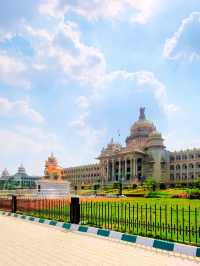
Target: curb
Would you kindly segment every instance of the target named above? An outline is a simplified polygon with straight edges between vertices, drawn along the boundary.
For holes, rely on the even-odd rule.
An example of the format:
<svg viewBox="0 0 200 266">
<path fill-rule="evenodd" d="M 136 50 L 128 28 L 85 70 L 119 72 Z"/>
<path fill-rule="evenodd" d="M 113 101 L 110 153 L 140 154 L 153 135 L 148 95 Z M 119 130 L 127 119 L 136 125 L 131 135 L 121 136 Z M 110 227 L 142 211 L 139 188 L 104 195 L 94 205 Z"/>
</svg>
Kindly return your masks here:
<svg viewBox="0 0 200 266">
<path fill-rule="evenodd" d="M 138 244 L 146 247 L 151 248 L 159 249 L 165 251 L 170 251 L 182 254 L 187 256 L 200 257 L 200 247 L 198 247 L 187 245 L 161 240 L 150 238 L 134 235 L 132 235 L 115 231 L 86 226 L 51 220 L 29 216 L 8 212 L 0 211 L 0 215 L 11 216 L 20 219 L 27 220 L 33 222 L 39 222 L 39 223 L 57 227 L 62 228 L 66 230 L 72 231 L 76 231 L 82 233 L 88 233 L 103 237 L 110 239 L 119 240 L 134 244 Z"/>
</svg>

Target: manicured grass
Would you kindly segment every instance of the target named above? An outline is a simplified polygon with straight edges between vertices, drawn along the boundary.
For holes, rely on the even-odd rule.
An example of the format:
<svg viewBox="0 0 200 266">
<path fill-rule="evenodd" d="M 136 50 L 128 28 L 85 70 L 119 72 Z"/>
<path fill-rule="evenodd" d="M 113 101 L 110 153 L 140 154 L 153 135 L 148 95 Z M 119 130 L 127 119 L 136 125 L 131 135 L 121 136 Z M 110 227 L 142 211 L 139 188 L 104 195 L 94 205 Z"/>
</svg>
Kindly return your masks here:
<svg viewBox="0 0 200 266">
<path fill-rule="evenodd" d="M 125 232 L 158 238 L 187 243 L 200 244 L 200 200 L 176 199 L 158 199 L 136 198 L 110 199 L 104 198 L 105 199 L 95 199 L 89 199 L 81 204 L 81 222 L 84 224 Z"/>
</svg>

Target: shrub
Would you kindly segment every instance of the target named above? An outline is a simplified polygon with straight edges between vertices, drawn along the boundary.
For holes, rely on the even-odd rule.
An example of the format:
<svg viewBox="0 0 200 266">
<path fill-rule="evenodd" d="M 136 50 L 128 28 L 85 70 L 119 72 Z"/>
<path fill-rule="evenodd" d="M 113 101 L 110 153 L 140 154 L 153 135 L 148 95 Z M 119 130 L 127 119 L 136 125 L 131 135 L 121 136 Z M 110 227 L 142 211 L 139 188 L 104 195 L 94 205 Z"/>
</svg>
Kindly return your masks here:
<svg viewBox="0 0 200 266">
<path fill-rule="evenodd" d="M 156 181 L 156 179 L 155 181 L 152 177 L 148 177 L 145 181 L 144 183 L 146 187 L 152 191 L 155 191 L 158 185 Z"/>
<path fill-rule="evenodd" d="M 200 199 L 200 191 L 197 187 L 196 189 L 190 189 L 188 190 L 188 194 L 190 199 Z"/>
<path fill-rule="evenodd" d="M 144 196 L 147 198 L 161 198 L 162 196 L 162 194 L 158 192 L 152 191 L 150 192 L 149 192 Z"/>
<path fill-rule="evenodd" d="M 119 187 L 119 183 L 115 182 L 114 184 L 113 182 L 113 189 L 118 189 Z"/>
</svg>

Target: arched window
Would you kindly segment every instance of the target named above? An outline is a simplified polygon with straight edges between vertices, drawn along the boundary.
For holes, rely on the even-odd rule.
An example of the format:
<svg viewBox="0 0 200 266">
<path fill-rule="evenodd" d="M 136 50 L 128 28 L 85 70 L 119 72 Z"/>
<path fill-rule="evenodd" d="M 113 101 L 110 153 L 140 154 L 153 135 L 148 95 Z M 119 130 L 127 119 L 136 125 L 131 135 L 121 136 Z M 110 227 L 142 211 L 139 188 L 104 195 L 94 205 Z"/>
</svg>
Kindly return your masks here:
<svg viewBox="0 0 200 266">
<path fill-rule="evenodd" d="M 194 167 L 194 165 L 193 164 L 189 164 L 189 169 L 193 169 Z"/>
<path fill-rule="evenodd" d="M 182 167 L 183 170 L 186 170 L 187 169 L 187 165 L 185 164 L 183 164 Z"/>
<path fill-rule="evenodd" d="M 180 165 L 178 163 L 176 166 L 176 170 L 180 170 Z"/>
</svg>

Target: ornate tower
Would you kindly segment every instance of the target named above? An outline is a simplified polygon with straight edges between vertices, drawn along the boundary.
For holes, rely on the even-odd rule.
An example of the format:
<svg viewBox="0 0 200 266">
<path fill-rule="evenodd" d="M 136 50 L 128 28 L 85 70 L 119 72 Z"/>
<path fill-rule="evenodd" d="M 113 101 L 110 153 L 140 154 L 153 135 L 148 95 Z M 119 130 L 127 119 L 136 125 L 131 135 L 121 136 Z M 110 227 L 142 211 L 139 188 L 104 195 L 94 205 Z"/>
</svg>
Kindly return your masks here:
<svg viewBox="0 0 200 266">
<path fill-rule="evenodd" d="M 61 168 L 58 164 L 57 160 L 54 156 L 52 152 L 51 154 L 45 162 L 45 168 L 44 172 L 45 178 L 49 178 L 58 179 L 62 177 L 63 175 L 63 168 Z"/>
<path fill-rule="evenodd" d="M 168 153 L 165 149 L 165 147 L 163 143 L 164 141 L 161 134 L 157 131 L 155 131 L 150 134 L 147 144 L 147 153 L 152 160 L 153 163 L 152 168 L 153 166 L 152 173 L 152 177 L 157 181 L 159 181 L 167 175 L 169 174 L 168 171 L 168 164 L 169 166 L 168 157 Z"/>
</svg>

